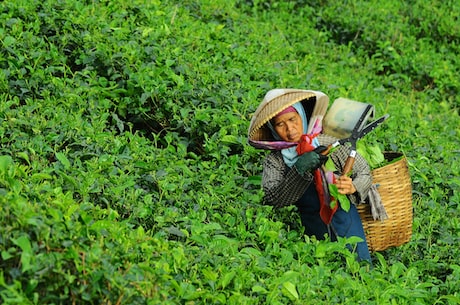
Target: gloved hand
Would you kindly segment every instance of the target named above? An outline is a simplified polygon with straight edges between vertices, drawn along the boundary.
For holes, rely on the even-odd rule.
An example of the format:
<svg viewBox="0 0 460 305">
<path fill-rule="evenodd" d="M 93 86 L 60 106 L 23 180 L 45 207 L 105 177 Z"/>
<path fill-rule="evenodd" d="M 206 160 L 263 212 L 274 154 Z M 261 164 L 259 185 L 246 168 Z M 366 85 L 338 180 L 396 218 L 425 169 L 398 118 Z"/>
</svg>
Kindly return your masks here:
<svg viewBox="0 0 460 305">
<path fill-rule="evenodd" d="M 314 152 L 318 153 L 319 155 L 321 165 L 324 165 L 327 161 L 329 156 L 321 154 L 328 149 L 326 148 L 328 147 L 321 145 L 314 149 Z"/>
<path fill-rule="evenodd" d="M 294 165 L 300 174 L 304 175 L 303 174 L 308 171 L 311 171 L 320 167 L 321 165 L 320 156 L 317 152 L 313 151 L 302 154 L 302 155 L 299 156 L 295 164 Z"/>
</svg>

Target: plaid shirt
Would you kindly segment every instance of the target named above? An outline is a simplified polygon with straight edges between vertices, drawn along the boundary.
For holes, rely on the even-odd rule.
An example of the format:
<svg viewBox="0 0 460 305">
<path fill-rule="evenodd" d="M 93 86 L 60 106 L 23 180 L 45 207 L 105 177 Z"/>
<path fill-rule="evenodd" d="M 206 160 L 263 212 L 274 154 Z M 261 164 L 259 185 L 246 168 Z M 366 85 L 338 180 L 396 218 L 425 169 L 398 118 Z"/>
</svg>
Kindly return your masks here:
<svg viewBox="0 0 460 305">
<path fill-rule="evenodd" d="M 295 204 L 305 191 L 310 184 L 314 180 L 312 172 L 305 172 L 302 176 L 293 165 L 291 169 L 285 164 L 282 156 L 281 151 L 272 151 L 266 157 L 263 163 L 262 185 L 264 192 L 264 204 L 280 207 Z M 372 183 L 372 178 L 369 166 L 365 160 L 361 155 L 357 154 L 354 163 L 351 177 L 357 192 L 348 196 L 350 200 L 353 204 L 359 204 L 365 200 Z M 345 163 L 349 153 L 349 148 L 345 146 L 339 146 L 333 153 L 329 155 L 338 171 L 341 171 Z M 326 146 L 336 141 L 337 139 L 327 135 L 322 134 L 318 136 L 319 143 Z"/>
</svg>

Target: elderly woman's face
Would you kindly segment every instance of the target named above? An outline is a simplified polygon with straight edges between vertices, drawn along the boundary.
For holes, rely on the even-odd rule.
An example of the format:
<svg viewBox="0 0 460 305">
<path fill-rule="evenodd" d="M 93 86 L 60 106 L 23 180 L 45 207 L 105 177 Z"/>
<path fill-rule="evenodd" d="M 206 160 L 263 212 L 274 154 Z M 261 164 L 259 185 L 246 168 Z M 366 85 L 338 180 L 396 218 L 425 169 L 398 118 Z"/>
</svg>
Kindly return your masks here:
<svg viewBox="0 0 460 305">
<path fill-rule="evenodd" d="M 300 142 L 301 137 L 303 132 L 303 127 L 302 120 L 300 116 L 297 112 L 290 112 L 278 116 L 273 119 L 273 125 L 275 130 L 282 140 L 290 142 Z"/>
</svg>

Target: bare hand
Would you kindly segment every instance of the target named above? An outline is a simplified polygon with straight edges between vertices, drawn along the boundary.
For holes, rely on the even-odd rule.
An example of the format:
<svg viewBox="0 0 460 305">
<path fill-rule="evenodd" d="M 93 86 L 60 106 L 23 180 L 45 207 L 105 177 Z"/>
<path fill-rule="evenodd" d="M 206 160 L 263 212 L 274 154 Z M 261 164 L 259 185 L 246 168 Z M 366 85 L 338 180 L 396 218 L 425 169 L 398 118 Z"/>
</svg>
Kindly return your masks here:
<svg viewBox="0 0 460 305">
<path fill-rule="evenodd" d="M 336 183 L 335 183 L 338 189 L 338 192 L 341 194 L 347 195 L 348 194 L 352 194 L 356 192 L 356 188 L 354 186 L 350 177 L 346 176 L 340 176 L 336 181 Z"/>
</svg>

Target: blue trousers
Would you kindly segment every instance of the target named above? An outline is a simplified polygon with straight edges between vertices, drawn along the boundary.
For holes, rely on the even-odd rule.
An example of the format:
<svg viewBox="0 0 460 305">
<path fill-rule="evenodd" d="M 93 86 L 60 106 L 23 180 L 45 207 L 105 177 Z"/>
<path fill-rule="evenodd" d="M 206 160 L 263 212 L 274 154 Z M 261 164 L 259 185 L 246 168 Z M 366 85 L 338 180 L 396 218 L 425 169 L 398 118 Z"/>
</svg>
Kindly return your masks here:
<svg viewBox="0 0 460 305">
<path fill-rule="evenodd" d="M 356 253 L 360 261 L 364 260 L 371 262 L 370 254 L 366 240 L 365 234 L 360 216 L 355 206 L 352 203 L 350 209 L 347 213 L 340 206 L 336 211 L 329 226 L 329 227 L 321 220 L 319 212 L 320 210 L 320 204 L 317 192 L 313 183 L 311 183 L 309 187 L 296 204 L 298 208 L 302 224 L 305 228 L 305 233 L 310 236 L 316 236 L 317 239 L 322 240 L 328 235 L 332 241 L 336 241 L 338 237 L 347 237 L 356 236 L 362 238 L 362 242 L 357 243 L 356 248 L 350 250 Z"/>
</svg>

